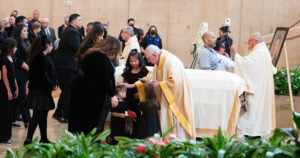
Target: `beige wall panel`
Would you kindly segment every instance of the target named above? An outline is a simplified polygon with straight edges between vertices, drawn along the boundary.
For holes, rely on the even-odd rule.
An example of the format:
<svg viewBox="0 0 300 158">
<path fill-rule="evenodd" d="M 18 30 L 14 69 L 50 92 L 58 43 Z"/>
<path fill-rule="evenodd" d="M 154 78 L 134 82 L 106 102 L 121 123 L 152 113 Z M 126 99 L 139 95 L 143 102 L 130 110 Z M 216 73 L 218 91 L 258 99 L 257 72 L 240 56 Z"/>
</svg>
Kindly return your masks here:
<svg viewBox="0 0 300 158">
<path fill-rule="evenodd" d="M 85 28 L 88 22 L 98 20 L 104 23 L 109 22 L 109 33 L 117 37 L 121 28 L 126 25 L 127 20 L 130 16 L 136 19 L 136 27 L 141 28 L 146 32 L 150 25 L 156 25 L 163 41 L 163 45 L 165 49 L 169 49 L 183 60 L 185 66 L 189 66 L 193 58 L 189 54 L 199 26 L 203 22 L 209 22 L 209 30 L 215 32 L 218 37 L 218 29 L 224 22 L 225 18 L 230 17 L 232 21 L 231 28 L 231 36 L 241 55 L 248 55 L 247 44 L 248 37 L 250 32 L 258 31 L 264 34 L 273 33 L 277 26 L 289 26 L 299 19 L 300 15 L 300 1 L 298 0 L 209 0 L 110 0 L 72 0 L 72 6 L 67 6 L 66 0 L 1 0 L 2 4 L 6 4 L 0 6 L 0 18 L 8 17 L 12 10 L 17 10 L 23 15 L 31 17 L 34 9 L 40 10 L 41 17 L 49 17 L 51 25 L 57 32 L 57 27 L 63 24 L 63 20 L 64 16 L 74 13 L 78 13 L 82 16 Z M 288 46 L 290 65 L 300 65 L 299 58 L 300 54 L 298 41 L 290 41 Z M 284 65 L 282 57 L 280 58 L 279 65 Z"/>
</svg>

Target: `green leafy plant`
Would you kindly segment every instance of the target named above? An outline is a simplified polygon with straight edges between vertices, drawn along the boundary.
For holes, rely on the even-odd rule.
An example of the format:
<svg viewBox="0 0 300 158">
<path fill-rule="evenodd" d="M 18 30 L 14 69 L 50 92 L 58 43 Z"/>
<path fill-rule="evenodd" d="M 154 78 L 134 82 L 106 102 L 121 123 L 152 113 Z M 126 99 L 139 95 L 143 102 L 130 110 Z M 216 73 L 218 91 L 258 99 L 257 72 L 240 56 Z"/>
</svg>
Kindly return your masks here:
<svg viewBox="0 0 300 158">
<path fill-rule="evenodd" d="M 288 95 L 289 93 L 288 82 L 287 75 L 287 71 L 285 67 L 283 67 L 277 69 L 277 73 L 274 76 L 274 82 L 275 90 L 275 94 L 282 95 Z M 290 75 L 291 83 L 292 87 L 293 95 L 299 96 L 300 94 L 300 69 L 299 67 L 295 67 L 290 69 Z"/>
<path fill-rule="evenodd" d="M 165 132 L 161 138 L 160 135 L 156 134 L 152 137 L 145 139 L 133 139 L 125 137 L 116 137 L 114 138 L 120 142 L 116 145 L 108 145 L 99 142 L 111 134 L 109 130 L 97 135 L 95 128 L 89 135 L 79 134 L 75 134 L 65 131 L 65 136 L 58 139 L 58 144 L 50 143 L 40 143 L 36 138 L 32 143 L 25 146 L 21 149 L 17 151 L 12 151 L 11 149 L 7 149 L 6 158 L 13 158 L 80 158 L 132 158 L 137 157 L 150 158 L 154 157 L 167 158 L 171 158 L 175 157 L 180 158 L 258 158 L 262 157 L 285 158 L 290 158 L 299 157 L 300 153 L 300 145 L 298 136 L 298 132 L 300 125 L 300 114 L 293 112 L 294 121 L 298 128 L 297 130 L 290 128 L 275 129 L 273 136 L 268 139 L 263 139 L 239 138 L 225 134 L 224 135 L 219 127 L 218 134 L 213 137 L 205 137 L 198 141 L 191 140 L 189 141 L 181 141 L 171 134 L 172 128 Z"/>
</svg>

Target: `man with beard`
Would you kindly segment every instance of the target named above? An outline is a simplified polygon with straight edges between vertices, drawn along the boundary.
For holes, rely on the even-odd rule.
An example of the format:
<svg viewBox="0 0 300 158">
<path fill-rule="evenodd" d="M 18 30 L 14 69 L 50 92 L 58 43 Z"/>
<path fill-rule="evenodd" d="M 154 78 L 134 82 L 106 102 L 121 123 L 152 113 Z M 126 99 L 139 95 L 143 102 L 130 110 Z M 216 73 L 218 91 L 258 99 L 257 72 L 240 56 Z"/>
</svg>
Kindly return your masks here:
<svg viewBox="0 0 300 158">
<path fill-rule="evenodd" d="M 205 32 L 202 37 L 204 43 L 204 47 L 199 52 L 195 67 L 199 69 L 206 70 L 216 70 L 218 63 L 219 62 L 220 62 L 216 53 L 213 49 L 214 46 L 216 42 L 215 34 L 212 32 Z"/>
</svg>

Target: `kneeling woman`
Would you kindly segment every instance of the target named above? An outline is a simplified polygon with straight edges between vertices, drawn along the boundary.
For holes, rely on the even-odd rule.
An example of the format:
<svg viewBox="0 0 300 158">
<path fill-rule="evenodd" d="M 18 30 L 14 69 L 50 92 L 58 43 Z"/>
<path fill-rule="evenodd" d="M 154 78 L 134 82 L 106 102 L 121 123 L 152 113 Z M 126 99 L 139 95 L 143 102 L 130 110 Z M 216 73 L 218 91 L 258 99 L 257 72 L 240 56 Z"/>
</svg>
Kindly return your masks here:
<svg viewBox="0 0 300 158">
<path fill-rule="evenodd" d="M 30 51 L 29 62 L 28 60 L 30 70 L 29 71 L 29 92 L 27 100 L 27 106 L 33 110 L 33 115 L 29 125 L 27 136 L 26 141 L 25 139 L 24 145 L 31 143 L 34 132 L 38 124 L 39 125 L 41 136 L 41 142 L 49 143 L 47 136 L 47 121 L 48 111 L 54 109 L 55 104 L 54 103 L 51 93 L 57 86 L 56 79 L 55 69 L 51 59 L 48 55 L 52 51 L 53 47 L 50 40 L 47 36 L 43 36 L 36 38 L 33 42 L 31 46 Z"/>
<path fill-rule="evenodd" d="M 114 58 L 120 51 L 120 43 L 117 38 L 109 36 L 98 44 L 91 48 L 83 55 L 83 59 L 80 68 L 79 72 L 79 76 L 73 80 L 71 93 L 70 112 L 68 130 L 75 133 L 80 133 L 82 132 L 86 134 L 90 132 L 92 129 L 97 127 L 103 106 L 104 107 L 106 95 L 109 99 L 113 107 L 117 107 L 118 101 L 116 95 L 114 69 L 109 57 Z"/>
</svg>

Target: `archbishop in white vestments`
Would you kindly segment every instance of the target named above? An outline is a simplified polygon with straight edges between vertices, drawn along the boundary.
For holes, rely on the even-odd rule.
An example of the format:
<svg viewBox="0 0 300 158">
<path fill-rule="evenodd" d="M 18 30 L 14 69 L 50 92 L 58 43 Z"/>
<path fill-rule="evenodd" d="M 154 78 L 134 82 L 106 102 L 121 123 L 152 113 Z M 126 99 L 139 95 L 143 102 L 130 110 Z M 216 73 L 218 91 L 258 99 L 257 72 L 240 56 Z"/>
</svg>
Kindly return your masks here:
<svg viewBox="0 0 300 158">
<path fill-rule="evenodd" d="M 232 47 L 231 52 L 233 51 L 235 55 L 235 68 L 234 72 L 245 80 L 249 87 L 249 92 L 247 93 L 248 105 L 249 105 L 246 113 L 240 116 L 237 126 L 238 132 L 243 135 L 254 136 L 266 136 L 270 134 L 275 128 L 275 100 L 274 93 L 273 70 L 272 61 L 269 50 L 264 42 L 260 33 L 251 33 L 248 42 L 249 48 L 251 51 L 248 56 L 242 57 L 236 53 L 235 47 Z"/>
</svg>

